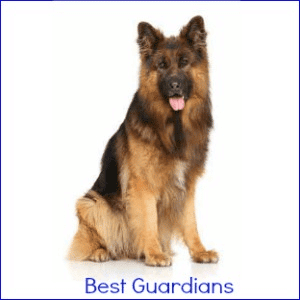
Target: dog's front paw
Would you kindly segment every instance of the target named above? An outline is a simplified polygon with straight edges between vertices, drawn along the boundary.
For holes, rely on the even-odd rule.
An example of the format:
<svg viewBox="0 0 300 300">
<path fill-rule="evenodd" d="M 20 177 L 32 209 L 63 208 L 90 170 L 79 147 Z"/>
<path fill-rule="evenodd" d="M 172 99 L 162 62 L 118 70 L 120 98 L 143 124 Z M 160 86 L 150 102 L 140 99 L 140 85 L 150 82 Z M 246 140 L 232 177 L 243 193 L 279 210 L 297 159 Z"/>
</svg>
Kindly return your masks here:
<svg viewBox="0 0 300 300">
<path fill-rule="evenodd" d="M 158 266 L 163 267 L 170 266 L 172 262 L 170 257 L 167 255 L 163 253 L 158 253 L 160 254 L 156 254 L 146 255 L 146 259 L 145 261 L 146 265 L 151 266 Z"/>
<path fill-rule="evenodd" d="M 219 259 L 218 253 L 216 251 L 210 250 L 211 251 L 197 252 L 193 253 L 192 256 L 193 261 L 199 263 L 217 263 Z"/>
</svg>

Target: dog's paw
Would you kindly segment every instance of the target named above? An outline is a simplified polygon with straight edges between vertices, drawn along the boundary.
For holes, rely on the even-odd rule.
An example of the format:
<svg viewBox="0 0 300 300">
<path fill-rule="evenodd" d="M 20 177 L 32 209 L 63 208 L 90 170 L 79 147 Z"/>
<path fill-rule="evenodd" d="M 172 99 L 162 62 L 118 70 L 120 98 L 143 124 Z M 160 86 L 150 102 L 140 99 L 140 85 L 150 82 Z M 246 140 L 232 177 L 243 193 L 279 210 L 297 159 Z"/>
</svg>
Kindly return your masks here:
<svg viewBox="0 0 300 300">
<path fill-rule="evenodd" d="M 216 251 L 210 250 L 211 251 L 199 252 L 193 253 L 192 256 L 193 261 L 199 263 L 217 263 L 219 259 L 218 253 Z"/>
<path fill-rule="evenodd" d="M 93 252 L 94 253 L 90 255 L 89 259 L 90 261 L 99 262 L 104 262 L 109 260 L 110 259 L 110 255 L 109 255 L 108 251 L 102 248 L 96 250 Z"/>
<path fill-rule="evenodd" d="M 155 266 L 166 267 L 171 265 L 172 263 L 171 259 L 168 255 L 161 253 L 160 254 L 156 254 L 148 255 L 147 254 L 146 259 L 145 261 L 146 265 L 151 266 Z"/>
</svg>

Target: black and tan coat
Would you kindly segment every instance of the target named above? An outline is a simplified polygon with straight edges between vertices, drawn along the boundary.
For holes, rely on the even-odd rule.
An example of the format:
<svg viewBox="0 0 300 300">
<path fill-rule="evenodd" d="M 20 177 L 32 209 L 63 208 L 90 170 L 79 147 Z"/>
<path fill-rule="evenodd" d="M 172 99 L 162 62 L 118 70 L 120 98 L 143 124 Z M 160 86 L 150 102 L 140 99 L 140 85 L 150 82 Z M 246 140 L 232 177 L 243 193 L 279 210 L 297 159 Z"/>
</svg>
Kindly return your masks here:
<svg viewBox="0 0 300 300">
<path fill-rule="evenodd" d="M 138 25 L 138 40 L 141 58 L 140 84 L 127 113 L 126 118 L 118 130 L 108 143 L 102 159 L 102 165 L 100 175 L 88 193 L 78 200 L 76 208 L 79 221 L 79 227 L 72 244 L 69 254 L 69 259 L 78 260 L 105 261 L 110 259 L 133 258 L 144 258 L 147 265 L 156 266 L 167 266 L 171 264 L 172 251 L 170 247 L 172 237 L 177 236 L 181 237 L 189 249 L 192 259 L 196 262 L 207 263 L 219 261 L 216 251 L 207 251 L 202 244 L 197 230 L 194 201 L 196 181 L 204 172 L 209 140 L 209 132 L 213 125 L 209 92 L 209 84 L 208 61 L 206 45 L 206 34 L 202 17 L 196 16 L 181 31 L 179 36 L 167 38 L 158 30 L 153 28 L 150 24 L 143 22 Z M 180 109 L 174 108 L 171 103 L 171 99 L 181 103 Z"/>
</svg>

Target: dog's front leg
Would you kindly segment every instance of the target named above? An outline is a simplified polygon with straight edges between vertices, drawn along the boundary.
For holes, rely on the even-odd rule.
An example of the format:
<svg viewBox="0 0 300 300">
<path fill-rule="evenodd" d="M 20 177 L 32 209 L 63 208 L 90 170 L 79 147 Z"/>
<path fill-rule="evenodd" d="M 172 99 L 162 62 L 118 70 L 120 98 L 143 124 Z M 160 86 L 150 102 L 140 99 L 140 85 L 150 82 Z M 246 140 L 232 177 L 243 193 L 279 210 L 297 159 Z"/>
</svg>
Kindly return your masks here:
<svg viewBox="0 0 300 300">
<path fill-rule="evenodd" d="M 189 249 L 190 254 L 192 258 L 195 262 L 202 263 L 214 263 L 218 262 L 218 253 L 212 250 L 208 251 L 207 252 L 201 241 L 198 233 L 196 219 L 195 211 L 194 200 L 195 189 L 194 188 L 188 191 L 183 213 L 181 221 L 181 229 L 183 236 L 185 242 Z"/>
<path fill-rule="evenodd" d="M 152 266 L 169 266 L 171 263 L 171 259 L 167 254 L 163 253 L 159 240 L 158 230 L 157 209 L 157 199 L 153 192 L 148 187 L 146 182 L 136 177 L 135 179 L 131 181 L 128 196 L 128 215 L 129 223 L 133 232 L 135 241 L 135 245 L 138 252 L 138 256 L 145 255 L 145 264 Z"/>
</svg>

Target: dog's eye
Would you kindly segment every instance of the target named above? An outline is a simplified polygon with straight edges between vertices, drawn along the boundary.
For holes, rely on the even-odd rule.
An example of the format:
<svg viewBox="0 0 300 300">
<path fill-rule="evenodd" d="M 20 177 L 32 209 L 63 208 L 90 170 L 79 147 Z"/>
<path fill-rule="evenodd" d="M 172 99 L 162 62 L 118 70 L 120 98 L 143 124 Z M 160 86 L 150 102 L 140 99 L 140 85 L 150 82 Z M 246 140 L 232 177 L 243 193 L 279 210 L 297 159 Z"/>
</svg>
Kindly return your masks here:
<svg viewBox="0 0 300 300">
<path fill-rule="evenodd" d="M 164 69 L 168 67 L 167 66 L 166 62 L 160 62 L 158 65 L 158 66 L 160 69 Z"/>
<path fill-rule="evenodd" d="M 179 64 L 179 65 L 181 68 L 187 65 L 188 65 L 189 62 L 188 59 L 183 57 L 183 58 L 180 59 Z"/>
</svg>

